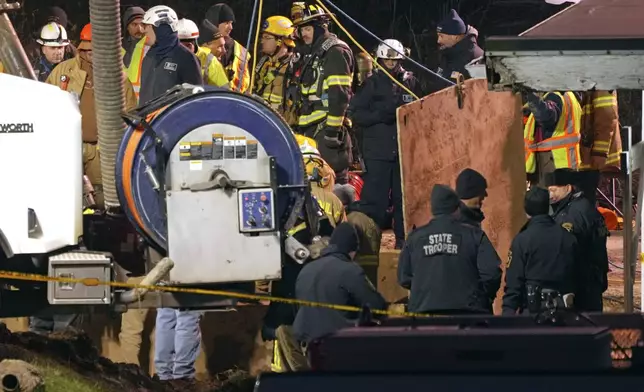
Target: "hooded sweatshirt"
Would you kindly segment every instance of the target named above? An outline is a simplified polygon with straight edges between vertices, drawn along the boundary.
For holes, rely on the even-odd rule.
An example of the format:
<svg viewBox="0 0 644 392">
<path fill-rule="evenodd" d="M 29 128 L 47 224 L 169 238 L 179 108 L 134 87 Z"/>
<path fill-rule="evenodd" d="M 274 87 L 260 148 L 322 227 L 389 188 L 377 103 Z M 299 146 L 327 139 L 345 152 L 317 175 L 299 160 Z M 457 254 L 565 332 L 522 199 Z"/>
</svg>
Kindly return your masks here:
<svg viewBox="0 0 644 392">
<path fill-rule="evenodd" d="M 143 61 L 141 75 L 141 87 L 139 99 L 139 103 L 146 103 L 158 97 L 174 86 L 186 83 L 197 85 L 203 85 L 200 63 L 192 52 L 179 43 L 178 35 L 166 23 L 154 28 L 156 36 L 156 42 L 150 48 Z"/>
<path fill-rule="evenodd" d="M 465 68 L 466 65 L 475 59 L 484 55 L 484 51 L 479 47 L 477 42 L 478 36 L 478 31 L 473 27 L 469 26 L 464 38 L 453 46 L 448 48 L 445 48 L 440 51 L 440 66 L 437 71 L 442 76 L 447 79 L 451 79 L 452 72 L 458 72 L 464 75 L 467 80 L 471 77 Z M 441 82 L 446 85 L 440 88 L 447 87 L 446 82 Z"/>
</svg>

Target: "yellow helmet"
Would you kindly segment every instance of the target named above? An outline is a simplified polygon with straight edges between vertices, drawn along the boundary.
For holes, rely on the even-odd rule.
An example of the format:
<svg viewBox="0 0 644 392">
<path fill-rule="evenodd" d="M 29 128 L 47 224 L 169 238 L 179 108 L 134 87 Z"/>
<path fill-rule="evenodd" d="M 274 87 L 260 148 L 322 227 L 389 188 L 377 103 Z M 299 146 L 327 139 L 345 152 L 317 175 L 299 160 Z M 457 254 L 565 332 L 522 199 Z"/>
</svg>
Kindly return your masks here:
<svg viewBox="0 0 644 392">
<path fill-rule="evenodd" d="M 262 32 L 270 34 L 283 39 L 285 44 L 291 47 L 295 47 L 295 43 L 292 38 L 295 29 L 291 20 L 283 16 L 271 16 L 264 21 L 262 25 Z"/>
<path fill-rule="evenodd" d="M 293 2 L 292 4 L 290 18 L 291 16 L 291 19 L 294 23 L 302 19 L 304 10 L 306 7 L 306 3 L 302 1 L 303 2 Z"/>
<path fill-rule="evenodd" d="M 317 144 L 314 139 L 301 135 L 296 134 L 295 136 L 302 154 L 306 173 L 309 180 L 324 189 L 331 190 L 335 184 L 335 172 L 321 156 L 317 148 Z"/>
<path fill-rule="evenodd" d="M 311 23 L 319 19 L 322 23 L 328 22 L 328 16 L 324 10 L 313 4 L 303 7 L 300 15 L 293 16 L 293 22 L 296 27 Z M 296 8 L 294 3 L 291 11 L 292 15 L 294 13 L 294 9 Z"/>
</svg>

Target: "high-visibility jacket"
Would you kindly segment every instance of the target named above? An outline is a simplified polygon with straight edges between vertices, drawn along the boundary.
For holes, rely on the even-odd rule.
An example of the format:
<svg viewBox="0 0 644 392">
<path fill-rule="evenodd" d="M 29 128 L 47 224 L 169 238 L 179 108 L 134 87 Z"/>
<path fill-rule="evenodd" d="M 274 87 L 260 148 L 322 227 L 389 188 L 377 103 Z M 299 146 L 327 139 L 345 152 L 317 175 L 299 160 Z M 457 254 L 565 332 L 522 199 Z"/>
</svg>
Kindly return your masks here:
<svg viewBox="0 0 644 392">
<path fill-rule="evenodd" d="M 132 84 L 135 93 L 138 100 L 140 90 L 141 82 L 141 71 L 143 60 L 149 49 L 149 47 L 146 43 L 146 39 L 145 37 L 138 41 L 133 51 L 130 63 L 126 68 L 126 73 L 128 78 Z"/>
<path fill-rule="evenodd" d="M 236 41 L 234 41 L 234 46 L 233 61 L 224 67 L 227 73 L 228 78 L 230 81 L 230 86 L 231 90 L 245 93 L 248 89 L 250 85 L 250 68 L 252 65 L 250 62 L 251 56 L 247 49 Z M 242 80 L 241 89 L 239 88 L 240 84 L 240 79 Z"/>
<path fill-rule="evenodd" d="M 619 127 L 619 122 L 617 98 L 617 93 L 604 90 L 583 92 L 581 99 L 582 111 L 580 151 L 581 163 L 580 170 L 620 170 L 622 145 Z"/>
<path fill-rule="evenodd" d="M 534 173 L 536 170 L 536 152 L 552 152 L 554 163 L 556 168 L 569 168 L 575 170 L 579 169 L 580 158 L 579 147 L 582 109 L 575 95 L 571 92 L 567 92 L 563 95 L 558 92 L 552 92 L 546 94 L 555 94 L 560 97 L 563 103 L 562 112 L 551 137 L 545 140 L 538 142 L 534 140 L 536 126 L 535 121 L 534 114 L 530 114 L 525 123 L 524 130 L 525 156 L 526 173 Z"/>
<path fill-rule="evenodd" d="M 229 81 L 225 69 L 219 60 L 212 54 L 210 49 L 205 47 L 199 47 L 196 55 L 201 63 L 204 84 L 219 87 L 229 86 Z"/>
<path fill-rule="evenodd" d="M 4 67 L 1 61 L 0 62 L 0 73 L 4 73 Z"/>
<path fill-rule="evenodd" d="M 276 111 L 283 116 L 288 124 L 292 126 L 297 125 L 297 118 L 293 101 L 287 97 L 287 85 L 293 74 L 293 54 L 289 54 L 280 59 L 273 59 L 269 56 L 263 56 L 257 65 L 255 71 L 255 81 L 253 94 L 261 97 Z"/>
</svg>

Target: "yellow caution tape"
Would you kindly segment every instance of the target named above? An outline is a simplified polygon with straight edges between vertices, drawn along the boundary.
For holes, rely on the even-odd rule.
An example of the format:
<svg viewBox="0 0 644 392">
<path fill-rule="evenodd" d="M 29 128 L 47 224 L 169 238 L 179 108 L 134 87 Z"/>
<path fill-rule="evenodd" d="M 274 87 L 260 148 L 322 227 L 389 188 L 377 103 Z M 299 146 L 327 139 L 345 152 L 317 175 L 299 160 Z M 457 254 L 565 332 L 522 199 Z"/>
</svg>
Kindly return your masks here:
<svg viewBox="0 0 644 392">
<path fill-rule="evenodd" d="M 102 281 L 97 278 L 86 278 L 80 279 L 61 277 L 55 277 L 37 274 L 31 274 L 9 271 L 0 270 L 0 279 L 9 279 L 25 281 L 51 282 L 82 284 L 89 287 L 102 286 L 107 286 L 125 288 L 139 288 L 154 291 L 184 293 L 219 296 L 256 301 L 269 301 L 301 306 L 325 308 L 341 311 L 356 312 L 361 312 L 362 308 L 355 306 L 341 305 L 311 301 L 297 300 L 297 299 L 254 294 L 243 293 L 221 290 L 191 288 L 156 285 L 144 285 L 132 283 L 109 281 Z M 400 312 L 385 310 L 371 309 L 372 314 L 402 317 L 429 318 L 438 316 L 423 313 L 407 312 Z"/>
</svg>

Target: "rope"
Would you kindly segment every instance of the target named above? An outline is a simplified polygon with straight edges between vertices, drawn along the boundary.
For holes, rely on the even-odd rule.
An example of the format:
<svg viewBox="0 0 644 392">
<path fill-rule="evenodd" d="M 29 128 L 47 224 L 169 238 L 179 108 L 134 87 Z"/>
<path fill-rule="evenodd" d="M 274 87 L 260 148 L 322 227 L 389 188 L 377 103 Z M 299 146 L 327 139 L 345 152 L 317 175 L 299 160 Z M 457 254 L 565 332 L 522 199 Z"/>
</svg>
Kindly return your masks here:
<svg viewBox="0 0 644 392">
<path fill-rule="evenodd" d="M 457 84 L 452 81 L 446 78 L 431 70 L 409 57 L 404 54 L 399 52 L 394 48 L 389 45 L 356 21 L 329 0 L 323 0 L 327 3 L 339 13 L 365 32 L 382 44 L 387 46 L 395 51 L 413 64 L 436 77 L 441 79 L 451 85 Z"/>
<path fill-rule="evenodd" d="M 254 75 L 251 74 L 255 68 L 257 59 L 257 50 L 259 37 L 259 33 L 261 26 L 261 18 L 262 14 L 263 0 L 255 0 L 253 7 L 253 11 L 251 19 L 246 48 L 249 49 L 251 44 L 251 40 L 253 31 L 253 26 L 256 16 L 257 18 L 257 25 L 256 30 L 254 47 L 253 54 L 253 67 L 249 73 L 250 81 L 249 89 L 249 93 L 252 94 L 254 82 Z M 238 90 L 241 91 L 243 86 L 244 75 L 246 70 L 247 65 L 247 61 L 244 61 L 238 87 Z M 259 8 L 259 15 L 256 14 Z"/>
<path fill-rule="evenodd" d="M 315 0 L 319 5 L 332 19 L 338 26 L 349 38 L 361 51 L 368 55 L 374 60 L 374 64 L 382 71 L 395 83 L 405 91 L 415 98 L 417 100 L 421 99 L 410 90 L 391 75 L 385 68 L 381 66 L 373 56 L 361 46 L 328 9 L 320 0 Z"/>
</svg>

